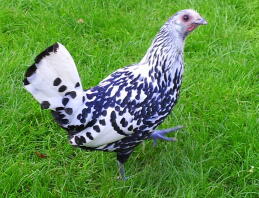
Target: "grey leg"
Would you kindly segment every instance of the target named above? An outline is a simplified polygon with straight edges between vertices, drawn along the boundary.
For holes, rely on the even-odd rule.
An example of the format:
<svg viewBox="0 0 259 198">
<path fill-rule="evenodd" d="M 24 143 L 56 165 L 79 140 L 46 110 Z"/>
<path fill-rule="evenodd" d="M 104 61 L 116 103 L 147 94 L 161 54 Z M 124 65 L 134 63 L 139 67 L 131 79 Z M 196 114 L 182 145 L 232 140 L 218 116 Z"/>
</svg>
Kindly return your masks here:
<svg viewBox="0 0 259 198">
<path fill-rule="evenodd" d="M 125 171 L 124 164 L 118 161 L 117 160 L 118 163 L 120 177 L 118 178 L 125 181 L 128 179 L 125 175 Z"/>
<path fill-rule="evenodd" d="M 183 128 L 183 126 L 177 126 L 175 127 L 166 129 L 158 130 L 153 130 L 155 131 L 151 134 L 150 139 L 151 137 L 154 141 L 154 146 L 158 145 L 157 144 L 157 140 L 160 139 L 168 141 L 176 141 L 176 138 L 174 138 L 166 137 L 165 135 L 171 132 L 174 132 L 178 130 Z"/>
</svg>

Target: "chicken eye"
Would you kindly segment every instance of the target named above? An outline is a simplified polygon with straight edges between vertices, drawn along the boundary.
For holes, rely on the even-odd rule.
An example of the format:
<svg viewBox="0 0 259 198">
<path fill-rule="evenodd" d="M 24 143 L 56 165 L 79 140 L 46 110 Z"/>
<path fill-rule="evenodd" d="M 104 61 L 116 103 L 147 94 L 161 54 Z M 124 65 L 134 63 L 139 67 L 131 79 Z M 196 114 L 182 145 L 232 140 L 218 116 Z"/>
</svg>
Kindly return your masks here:
<svg viewBox="0 0 259 198">
<path fill-rule="evenodd" d="M 186 23 L 189 19 L 189 16 L 188 15 L 184 15 L 183 18 L 183 19 Z"/>
</svg>

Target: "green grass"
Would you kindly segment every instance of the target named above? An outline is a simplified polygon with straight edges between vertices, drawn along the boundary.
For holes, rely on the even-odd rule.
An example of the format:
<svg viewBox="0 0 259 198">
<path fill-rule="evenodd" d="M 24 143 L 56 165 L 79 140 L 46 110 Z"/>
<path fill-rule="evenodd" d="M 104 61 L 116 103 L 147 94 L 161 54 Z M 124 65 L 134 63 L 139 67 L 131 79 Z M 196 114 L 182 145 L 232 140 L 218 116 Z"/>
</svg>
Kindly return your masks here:
<svg viewBox="0 0 259 198">
<path fill-rule="evenodd" d="M 259 155 L 258 98 L 259 52 L 258 4 L 256 0 L 229 0 L 201 1 L 195 0 L 179 1 L 165 0 L 141 1 L 107 0 L 71 1 L 1 0 L 0 7 L 0 87 L 0 197 L 105 197 L 109 198 L 114 197 L 216 197 L 259 197 Z M 25 70 L 33 62 L 33 58 L 46 47 L 58 41 L 64 44 L 73 55 L 85 89 L 93 86 L 117 68 L 139 61 L 144 54 L 156 33 L 165 21 L 176 11 L 187 8 L 195 8 L 210 24 L 199 28 L 186 40 L 185 53 L 185 73 L 180 100 L 173 112 L 161 126 L 163 128 L 181 124 L 187 127 L 176 134 L 178 143 L 162 142 L 156 148 L 152 148 L 152 142 L 146 141 L 137 148 L 126 165 L 127 173 L 133 177 L 125 182 L 116 180 L 118 174 L 114 153 L 88 152 L 71 147 L 68 143 L 66 133 L 54 123 L 49 111 L 42 111 L 34 99 L 23 89 L 22 82 Z M 44 153 L 46 158 L 39 158 L 34 152 Z M 83 19 L 84 23 L 78 23 L 78 19 Z"/>
</svg>

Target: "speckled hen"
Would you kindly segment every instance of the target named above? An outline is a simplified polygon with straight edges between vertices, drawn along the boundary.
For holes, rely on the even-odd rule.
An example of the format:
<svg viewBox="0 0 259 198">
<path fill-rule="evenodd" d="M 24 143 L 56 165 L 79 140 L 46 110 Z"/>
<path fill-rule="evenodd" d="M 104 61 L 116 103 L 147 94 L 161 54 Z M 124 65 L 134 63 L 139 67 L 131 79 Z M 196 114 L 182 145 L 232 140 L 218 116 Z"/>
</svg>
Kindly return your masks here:
<svg viewBox="0 0 259 198">
<path fill-rule="evenodd" d="M 51 110 L 56 122 L 63 128 L 67 130 L 70 144 L 84 149 L 91 150 L 113 151 L 117 153 L 117 159 L 119 163 L 119 171 L 122 179 L 125 179 L 124 164 L 136 146 L 146 139 L 151 138 L 155 140 L 160 139 L 172 141 L 175 140 L 164 135 L 182 127 L 177 127 L 161 130 L 155 130 L 169 114 L 176 103 L 178 99 L 184 69 L 183 58 L 183 49 L 186 36 L 198 26 L 207 23 L 195 10 L 187 9 L 178 12 L 169 19 L 162 27 L 156 36 L 147 52 L 140 62 L 123 68 L 116 71 L 104 79 L 96 86 L 86 90 L 83 89 L 75 64 L 71 56 L 64 46 L 59 43 L 56 43 L 48 48 L 36 57 L 35 62 L 26 72 L 24 82 L 25 87 L 41 105 L 42 108 Z"/>
</svg>

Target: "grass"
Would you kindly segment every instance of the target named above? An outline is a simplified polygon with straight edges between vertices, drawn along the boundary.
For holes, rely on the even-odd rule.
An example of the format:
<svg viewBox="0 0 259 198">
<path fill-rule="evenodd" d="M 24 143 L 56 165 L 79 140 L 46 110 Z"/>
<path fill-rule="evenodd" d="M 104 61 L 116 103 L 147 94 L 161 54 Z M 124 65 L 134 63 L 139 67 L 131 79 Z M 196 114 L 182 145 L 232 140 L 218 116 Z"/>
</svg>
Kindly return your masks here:
<svg viewBox="0 0 259 198">
<path fill-rule="evenodd" d="M 0 197 L 136 197 L 234 197 L 259 197 L 259 168 L 258 85 L 259 64 L 258 55 L 259 47 L 258 26 L 258 4 L 255 0 L 247 1 L 243 0 L 205 1 L 192 0 L 182 1 L 160 0 L 148 1 L 96 0 L 82 1 L 78 0 L 70 1 L 2 0 L 0 6 L 0 49 L 1 53 L 0 72 Z M 185 73 L 180 100 L 174 110 L 160 128 L 164 128 L 180 124 L 187 127 L 176 135 L 179 141 L 175 143 L 161 142 L 156 148 L 152 148 L 152 142 L 146 141 L 138 147 L 126 165 L 127 173 L 133 177 L 125 182 L 116 180 L 117 170 L 114 153 L 88 152 L 72 148 L 67 142 L 66 132 L 56 125 L 48 111 L 42 111 L 38 105 L 22 86 L 23 75 L 27 67 L 33 62 L 33 58 L 46 47 L 57 41 L 63 43 L 73 55 L 85 89 L 93 86 L 117 68 L 139 61 L 144 54 L 155 34 L 166 20 L 177 11 L 186 8 L 195 8 L 208 20 L 209 25 L 199 28 L 187 39 L 185 49 Z M 38 157 L 37 152 L 45 155 Z"/>
</svg>

